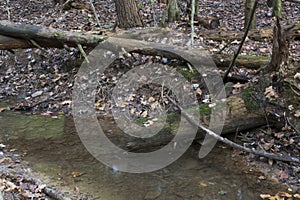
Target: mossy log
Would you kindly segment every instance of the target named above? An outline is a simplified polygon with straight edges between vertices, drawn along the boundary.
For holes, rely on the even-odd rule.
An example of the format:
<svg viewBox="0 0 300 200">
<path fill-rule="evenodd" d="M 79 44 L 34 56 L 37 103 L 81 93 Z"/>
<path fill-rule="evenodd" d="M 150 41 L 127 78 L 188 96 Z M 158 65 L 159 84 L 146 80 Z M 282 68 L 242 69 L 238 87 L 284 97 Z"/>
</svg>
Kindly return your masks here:
<svg viewBox="0 0 300 200">
<path fill-rule="evenodd" d="M 258 69 L 264 67 L 268 64 L 269 58 L 268 56 L 238 56 L 235 63 L 236 66 L 242 66 L 251 69 Z M 218 67 L 228 67 L 230 63 L 233 58 L 233 55 L 217 54 L 213 54 L 212 57 L 215 63 Z"/>
<path fill-rule="evenodd" d="M 117 131 L 107 132 L 107 137 L 114 143 L 120 146 L 121 148 L 132 151 L 143 152 L 155 150 L 166 144 L 170 143 L 174 137 L 177 133 L 180 120 L 180 113 L 169 113 L 167 117 L 166 123 L 159 133 L 152 137 L 147 139 L 143 138 L 135 138 L 130 136 L 126 134 L 121 131 Z M 254 111 L 249 111 L 246 107 L 242 98 L 235 96 L 227 100 L 228 106 L 228 110 L 224 126 L 223 125 L 222 135 L 231 133 L 235 133 L 240 132 L 262 126 L 267 124 L 266 119 L 262 111 L 258 110 Z M 208 127 L 210 115 L 210 113 L 202 113 L 200 108 L 200 122 Z M 198 128 L 198 132 L 194 140 L 201 140 L 205 138 L 206 133 L 202 130 Z M 100 120 L 100 123 L 104 131 L 105 132 L 111 129 L 110 125 Z M 185 132 L 186 138 L 190 138 L 189 136 L 189 132 Z M 143 126 L 142 123 L 137 122 L 137 124 Z M 182 144 L 185 143 L 184 139 L 183 137 Z"/>
<path fill-rule="evenodd" d="M 222 79 L 220 79 L 222 83 L 219 85 L 213 78 L 217 76 L 215 68 L 211 66 L 213 62 L 207 55 L 204 50 L 194 49 L 190 49 L 183 47 L 179 47 L 175 48 L 167 44 L 164 39 L 155 38 L 155 43 L 147 41 L 147 37 L 143 39 L 146 41 L 131 39 L 132 35 L 126 35 L 109 38 L 103 45 L 100 52 L 91 52 L 92 57 L 95 56 L 104 54 L 103 49 L 113 55 L 118 55 L 122 52 L 136 52 L 146 55 L 160 56 L 165 58 L 182 60 L 190 63 L 192 67 L 200 67 L 203 73 L 208 74 L 212 89 L 208 91 L 214 96 L 213 94 L 218 94 L 223 84 Z M 226 117 L 224 127 L 221 122 L 220 125 L 223 129 L 222 134 L 238 132 L 258 127 L 267 124 L 265 116 L 262 110 L 257 107 L 257 103 L 253 99 L 249 99 L 250 95 L 244 95 L 243 98 L 235 95 L 227 100 L 227 110 L 222 115 Z M 167 122 L 161 131 L 155 136 L 148 138 L 138 138 L 129 136 L 119 131 L 114 132 L 110 132 L 106 135 L 110 140 L 117 144 L 124 149 L 142 152 L 156 149 L 170 142 L 173 138 L 177 131 L 180 114 L 172 113 L 167 116 Z M 86 109 L 85 107 L 81 107 L 81 102 L 84 101 L 88 102 L 90 100 L 81 100 L 81 96 L 85 98 L 85 97 L 90 95 L 84 91 L 79 91 L 75 90 L 79 95 L 73 94 L 76 95 L 78 108 L 74 109 L 73 111 L 75 121 L 87 120 L 89 116 L 85 117 L 80 114 L 76 117 L 76 113 Z M 205 112 L 201 113 L 200 111 L 200 119 L 203 124 L 209 124 L 210 120 L 210 113 Z M 80 67 L 87 71 L 88 69 L 90 74 L 94 74 L 90 70 L 98 70 L 93 68 L 94 65 L 87 65 Z M 196 139 L 203 138 L 204 134 L 200 129 Z M 91 132 L 90 128 L 96 128 L 91 126 L 92 127 L 82 127 L 84 131 Z M 89 78 L 87 78 L 76 84 L 77 85 L 84 84 L 84 81 L 89 80 Z M 186 138 L 190 138 L 188 130 L 185 134 Z M 183 138 L 180 142 L 186 143 L 184 138 Z M 119 118 L 125 120 L 123 116 Z M 218 127 L 218 122 L 214 125 Z M 177 146 L 181 144 L 173 144 Z M 83 124 L 89 123 L 88 121 Z M 135 36 L 138 34 L 132 34 Z"/>
</svg>

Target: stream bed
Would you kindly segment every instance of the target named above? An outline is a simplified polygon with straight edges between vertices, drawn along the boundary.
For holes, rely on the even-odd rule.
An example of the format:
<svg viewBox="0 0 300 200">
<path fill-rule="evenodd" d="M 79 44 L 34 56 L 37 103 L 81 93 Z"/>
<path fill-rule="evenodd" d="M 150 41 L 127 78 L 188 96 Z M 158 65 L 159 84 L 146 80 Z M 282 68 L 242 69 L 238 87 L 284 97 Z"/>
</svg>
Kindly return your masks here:
<svg viewBox="0 0 300 200">
<path fill-rule="evenodd" d="M 200 160 L 198 157 L 199 146 L 193 144 L 182 157 L 164 169 L 149 173 L 136 174 L 124 173 L 106 166 L 91 156 L 80 141 L 71 117 L 60 116 L 54 117 L 49 116 L 27 115 L 23 113 L 8 111 L 0 112 L 0 129 L 1 143 L 7 144 L 9 148 L 14 148 L 19 153 L 25 157 L 21 158 L 28 162 L 33 174 L 44 182 L 63 191 L 75 191 L 86 194 L 88 199 L 116 200 L 165 199 L 207 199 L 250 200 L 261 199 L 259 194 L 274 194 L 281 190 L 286 190 L 283 186 L 270 180 L 264 180 L 260 178 L 262 174 L 250 167 L 245 166 L 243 162 L 233 156 L 232 149 L 220 143 L 217 144 L 212 152 L 206 157 Z M 119 131 L 113 121 L 107 120 L 101 122 L 103 130 Z"/>
</svg>

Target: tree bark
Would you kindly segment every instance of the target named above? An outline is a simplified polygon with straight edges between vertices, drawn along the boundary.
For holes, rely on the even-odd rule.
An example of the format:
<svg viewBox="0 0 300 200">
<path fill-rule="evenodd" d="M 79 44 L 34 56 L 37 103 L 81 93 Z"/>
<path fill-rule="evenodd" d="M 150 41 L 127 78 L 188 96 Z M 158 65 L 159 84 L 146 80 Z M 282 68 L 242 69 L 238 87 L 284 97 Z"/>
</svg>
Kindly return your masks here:
<svg viewBox="0 0 300 200">
<path fill-rule="evenodd" d="M 179 20 L 180 14 L 179 16 L 179 11 L 178 4 L 177 0 L 168 0 L 168 22 L 172 22 L 171 23 L 176 21 Z"/>
<path fill-rule="evenodd" d="M 135 0 L 115 0 L 116 12 L 117 10 L 118 26 L 121 28 L 128 28 L 139 27 L 143 26 L 143 24 L 138 12 L 137 5 Z"/>
<path fill-rule="evenodd" d="M 105 39 L 105 37 L 97 35 L 86 35 L 78 33 L 65 31 L 60 30 L 41 26 L 30 25 L 26 24 L 17 24 L 7 21 L 0 21 L 0 49 L 28 48 L 35 47 L 53 47 L 62 48 L 66 46 L 73 47 L 79 44 L 89 46 L 97 45 L 97 44 Z"/>
<path fill-rule="evenodd" d="M 277 16 L 275 20 L 276 20 L 273 33 L 273 44 L 271 61 L 266 70 L 266 72 L 278 72 L 281 67 L 283 67 L 287 65 L 288 58 L 289 54 L 289 43 L 286 37 L 285 31 L 281 29 L 280 18 L 278 17 Z"/>
<path fill-rule="evenodd" d="M 194 20 L 197 21 L 199 20 L 198 14 L 199 12 L 199 0 L 195 0 L 195 9 Z M 192 0 L 187 0 L 187 5 L 186 12 L 188 15 L 190 20 L 191 18 L 192 4 Z"/>
</svg>

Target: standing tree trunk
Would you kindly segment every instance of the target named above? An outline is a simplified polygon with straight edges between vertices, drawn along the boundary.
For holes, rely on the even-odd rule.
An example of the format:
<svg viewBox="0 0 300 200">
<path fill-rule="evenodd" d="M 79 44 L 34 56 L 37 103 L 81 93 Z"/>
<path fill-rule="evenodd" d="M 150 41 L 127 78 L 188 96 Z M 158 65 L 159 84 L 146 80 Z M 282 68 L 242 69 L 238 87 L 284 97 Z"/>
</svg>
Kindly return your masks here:
<svg viewBox="0 0 300 200">
<path fill-rule="evenodd" d="M 274 1 L 269 0 L 268 2 L 268 6 L 273 7 L 273 16 L 275 16 L 275 24 L 273 34 L 273 44 L 272 55 L 270 63 L 267 70 L 269 72 L 278 72 L 284 73 L 285 69 L 284 69 L 287 65 L 289 54 L 289 42 L 286 36 L 285 30 L 282 29 L 281 26 L 280 22 L 282 18 L 282 9 L 281 0 L 272 0 Z"/>
<path fill-rule="evenodd" d="M 255 0 L 246 0 L 245 7 L 245 18 L 244 25 L 245 29 L 244 27 L 245 30 L 249 22 L 251 14 L 251 11 L 253 7 Z M 254 15 L 253 19 L 250 26 L 250 29 L 256 29 L 256 15 Z"/>
<path fill-rule="evenodd" d="M 179 20 L 179 11 L 178 4 L 177 0 L 169 0 L 167 1 L 168 5 L 168 22 L 173 22 Z"/>
<path fill-rule="evenodd" d="M 115 3 L 118 21 L 118 26 L 121 28 L 131 28 L 136 27 L 143 26 L 142 20 L 141 19 L 139 15 L 137 5 L 135 0 L 115 0 Z"/>
<path fill-rule="evenodd" d="M 194 5 L 195 9 L 194 18 L 195 21 L 199 21 L 198 13 L 199 11 L 199 0 L 195 0 L 195 7 Z M 187 6 L 186 11 L 188 15 L 190 20 L 191 20 L 192 3 L 192 0 L 187 0 Z"/>
<path fill-rule="evenodd" d="M 269 66 L 268 72 L 278 72 L 280 69 L 282 73 L 283 72 L 285 71 L 284 68 L 287 65 L 289 53 L 289 42 L 286 37 L 285 31 L 281 28 L 280 22 L 280 18 L 276 16 L 275 23 L 273 34 L 273 44 L 271 60 Z"/>
</svg>

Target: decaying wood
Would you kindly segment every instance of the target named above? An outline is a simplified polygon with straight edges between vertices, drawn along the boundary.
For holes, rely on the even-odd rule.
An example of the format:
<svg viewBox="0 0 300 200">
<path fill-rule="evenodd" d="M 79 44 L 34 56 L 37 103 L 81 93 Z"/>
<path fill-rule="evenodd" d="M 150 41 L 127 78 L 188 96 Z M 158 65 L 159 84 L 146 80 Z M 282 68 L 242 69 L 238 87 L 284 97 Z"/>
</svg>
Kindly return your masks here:
<svg viewBox="0 0 300 200">
<path fill-rule="evenodd" d="M 172 120 L 165 125 L 161 132 L 154 136 L 148 139 L 137 139 L 126 135 L 119 132 L 112 132 L 107 135 L 111 140 L 123 148 L 132 151 L 146 151 L 150 149 L 157 148 L 169 143 L 172 140 L 176 133 L 176 127 L 178 126 L 180 115 L 179 113 L 175 114 L 175 118 L 173 112 Z M 222 131 L 222 135 L 243 131 L 266 125 L 267 123 L 266 119 L 262 111 L 248 111 L 245 107 L 241 98 L 235 96 L 236 100 L 234 101 L 228 101 L 228 110 Z M 208 127 L 209 123 L 209 114 L 200 114 L 200 123 Z M 197 140 L 201 140 L 206 136 L 206 132 L 201 129 L 198 129 L 198 133 L 194 139 Z M 190 138 L 188 133 L 189 132 L 185 133 L 186 138 Z M 183 137 L 183 144 L 185 141 Z M 273 124 L 269 122 L 271 125 Z"/>
<path fill-rule="evenodd" d="M 266 66 L 269 60 L 269 57 L 265 56 L 238 56 L 235 62 L 236 67 L 237 66 L 241 66 L 245 67 L 249 69 L 258 69 Z M 232 55 L 220 54 L 213 54 L 212 57 L 215 63 L 218 67 L 228 67 L 232 59 Z"/>
<path fill-rule="evenodd" d="M 60 30 L 46 27 L 42 26 L 38 26 L 25 24 L 17 24 L 7 21 L 0 21 L 0 32 L 2 36 L 7 36 L 1 40 L 6 41 L 4 46 L 0 44 L 2 50 L 8 48 L 8 39 L 12 42 L 11 46 L 14 47 L 29 48 L 36 45 L 34 43 L 38 44 L 38 46 L 45 47 L 50 47 L 63 48 L 64 46 L 75 47 L 79 44 L 89 46 L 97 45 L 101 41 L 105 40 L 105 37 L 97 35 L 86 35 L 74 32 Z M 18 41 L 14 40 L 18 38 Z"/>
<path fill-rule="evenodd" d="M 193 49 L 189 49 L 182 47 L 175 48 L 164 44 L 136 40 L 128 38 L 124 39 L 124 38 L 113 37 L 108 39 L 103 47 L 107 51 L 112 52 L 117 56 L 119 51 L 134 52 L 138 52 L 147 55 L 157 55 L 173 59 L 179 59 L 184 60 L 194 66 L 201 64 L 203 68 L 207 67 L 207 73 L 213 73 L 215 68 L 210 68 L 211 62 L 214 62 L 208 58 L 207 55 L 199 50 Z M 223 134 L 246 130 L 267 124 L 265 116 L 263 112 L 258 110 L 251 111 L 246 108 L 243 99 L 236 97 L 236 99 L 230 99 L 233 101 L 228 101 L 228 108 L 227 114 L 224 114 L 226 117 L 225 125 L 223 127 Z M 174 126 L 176 129 L 176 121 L 170 124 L 171 127 L 167 127 L 159 134 L 145 140 L 123 135 L 120 133 L 110 133 L 106 136 L 123 148 L 133 151 L 142 151 L 148 148 L 158 147 L 170 142 L 174 136 Z M 222 87 L 222 86 L 212 80 L 210 81 L 218 85 L 212 85 L 212 91 L 218 92 Z M 76 93 L 74 93 L 75 97 L 77 92 L 79 95 L 85 97 L 90 95 L 84 93 L 87 91 L 77 91 L 75 88 Z M 200 131 L 196 138 L 203 138 L 203 132 Z M 205 122 L 209 116 L 203 116 L 201 120 Z M 80 104 L 77 110 L 86 110 Z M 76 109 L 73 114 L 74 114 L 76 119 Z M 80 101 L 81 97 L 77 97 L 78 101 Z M 89 78 L 82 80 L 84 81 L 89 80 Z M 188 137 L 189 133 L 187 131 L 186 136 Z M 95 56 L 100 53 L 95 52 Z M 80 85 L 85 83 L 77 83 Z M 220 79 L 222 83 L 221 77 Z"/>
</svg>

